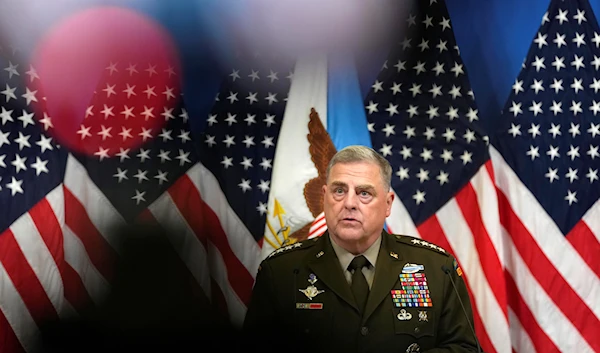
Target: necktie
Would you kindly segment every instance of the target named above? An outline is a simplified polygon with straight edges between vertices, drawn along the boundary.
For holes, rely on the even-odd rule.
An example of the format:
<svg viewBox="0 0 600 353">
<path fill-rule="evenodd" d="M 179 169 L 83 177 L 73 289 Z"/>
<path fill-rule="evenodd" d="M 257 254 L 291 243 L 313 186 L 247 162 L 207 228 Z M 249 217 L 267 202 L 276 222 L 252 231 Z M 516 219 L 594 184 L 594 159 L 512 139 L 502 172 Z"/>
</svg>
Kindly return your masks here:
<svg viewBox="0 0 600 353">
<path fill-rule="evenodd" d="M 351 288 L 361 313 L 364 311 L 366 304 L 369 292 L 369 287 L 365 277 L 362 271 L 362 268 L 370 264 L 368 260 L 362 255 L 361 255 L 354 258 L 348 267 L 348 270 L 352 272 L 353 270 Z"/>
</svg>

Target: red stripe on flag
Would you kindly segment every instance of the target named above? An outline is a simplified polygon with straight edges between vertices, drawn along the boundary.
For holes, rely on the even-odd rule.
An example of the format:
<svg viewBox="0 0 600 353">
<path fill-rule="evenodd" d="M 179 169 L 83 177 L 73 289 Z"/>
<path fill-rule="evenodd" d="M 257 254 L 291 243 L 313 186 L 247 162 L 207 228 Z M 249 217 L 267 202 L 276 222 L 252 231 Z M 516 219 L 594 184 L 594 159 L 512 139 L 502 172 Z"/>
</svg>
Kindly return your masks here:
<svg viewBox="0 0 600 353">
<path fill-rule="evenodd" d="M 436 216 L 434 215 L 417 227 L 420 235 L 427 241 L 435 244 L 443 248 L 449 253 L 453 254 L 452 248 L 446 237 Z M 463 272 L 464 282 L 467 288 L 472 305 L 474 322 L 473 324 L 482 349 L 487 352 L 496 352 L 495 348 L 491 341 L 486 329 L 483 324 L 481 317 L 475 303 L 469 284 L 467 274 Z"/>
<path fill-rule="evenodd" d="M 600 244 L 594 234 L 583 220 L 580 220 L 568 234 L 566 238 L 592 270 L 600 277 L 600 259 L 597 254 L 600 254 Z"/>
<path fill-rule="evenodd" d="M 20 353 L 25 351 L 12 329 L 9 323 L 1 310 L 0 311 L 0 352 Z"/>
<path fill-rule="evenodd" d="M 600 336 L 597 331 L 600 326 L 600 321 L 569 285 L 539 247 L 535 240 L 512 209 L 508 200 L 502 191 L 498 189 L 498 199 L 501 223 L 510 235 L 516 248 L 534 276 L 548 295 L 562 312 L 573 324 L 583 337 L 595 351 L 600 351 Z"/>
<path fill-rule="evenodd" d="M 45 322 L 45 320 L 54 320 L 58 319 L 58 314 L 38 278 L 30 266 L 27 260 L 21 250 L 11 230 L 8 229 L 0 235 L 0 260 L 13 283 L 16 289 L 26 306 L 35 322 L 39 325 Z"/>
<path fill-rule="evenodd" d="M 485 163 L 485 167 L 493 185 L 496 185 L 495 178 L 494 170 L 493 168 L 493 164 L 491 159 L 490 159 Z"/>
<path fill-rule="evenodd" d="M 98 270 L 107 281 L 111 282 L 113 275 L 113 270 L 118 256 L 115 251 L 99 232 L 90 219 L 85 208 L 71 192 L 68 188 L 64 187 L 65 209 L 65 223 L 70 227 L 73 232 L 81 241 L 91 261 Z"/>
<path fill-rule="evenodd" d="M 560 351 L 548 336 L 541 328 L 538 324 L 533 313 L 531 311 L 521 296 L 518 288 L 513 278 L 509 272 L 505 272 L 506 291 L 512 294 L 508 298 L 508 304 L 519 320 L 522 326 L 530 338 L 537 352 L 558 352 Z"/>
<path fill-rule="evenodd" d="M 483 222 L 476 193 L 471 183 L 468 183 L 465 187 L 460 190 L 455 197 L 457 203 L 465 220 L 470 228 L 474 238 L 475 249 L 477 250 L 482 269 L 488 281 L 490 287 L 505 316 L 506 322 L 508 322 L 507 304 L 506 293 L 504 286 L 503 279 L 504 275 L 501 263 Z"/>
<path fill-rule="evenodd" d="M 228 280 L 231 286 L 243 303 L 248 304 L 250 299 L 254 280 L 249 272 L 233 252 L 229 244 L 227 236 L 224 231 L 217 216 L 214 212 L 202 199 L 198 190 L 188 176 L 185 175 L 176 181 L 174 185 L 168 190 L 170 195 L 178 209 L 207 250 L 206 237 L 208 237 L 211 242 L 219 251 L 227 269 Z"/>
<path fill-rule="evenodd" d="M 92 303 L 91 299 L 85 288 L 83 282 L 77 273 L 64 259 L 64 250 L 63 235 L 61 226 L 47 199 L 43 199 L 29 212 L 35 225 L 51 254 L 57 266 L 63 281 L 65 299 L 79 312 Z"/>
</svg>

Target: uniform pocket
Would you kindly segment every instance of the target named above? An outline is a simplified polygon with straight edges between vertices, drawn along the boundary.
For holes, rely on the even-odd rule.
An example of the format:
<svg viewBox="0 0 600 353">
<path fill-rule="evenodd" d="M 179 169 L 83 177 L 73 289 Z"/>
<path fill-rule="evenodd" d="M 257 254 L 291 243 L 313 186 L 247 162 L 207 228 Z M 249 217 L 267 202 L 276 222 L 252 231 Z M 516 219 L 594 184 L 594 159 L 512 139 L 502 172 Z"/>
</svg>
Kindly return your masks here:
<svg viewBox="0 0 600 353">
<path fill-rule="evenodd" d="M 433 311 L 427 310 L 419 310 L 419 308 L 396 308 L 392 310 L 394 325 L 395 334 L 404 334 L 412 336 L 418 339 L 422 337 L 434 336 L 435 326 Z"/>
</svg>

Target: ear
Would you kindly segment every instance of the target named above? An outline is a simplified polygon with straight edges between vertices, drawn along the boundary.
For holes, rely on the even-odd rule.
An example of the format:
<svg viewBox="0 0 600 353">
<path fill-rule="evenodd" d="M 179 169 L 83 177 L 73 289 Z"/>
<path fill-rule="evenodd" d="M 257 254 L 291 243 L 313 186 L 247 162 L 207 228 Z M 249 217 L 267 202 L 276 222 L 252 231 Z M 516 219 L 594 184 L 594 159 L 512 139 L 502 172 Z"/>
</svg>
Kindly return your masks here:
<svg viewBox="0 0 600 353">
<path fill-rule="evenodd" d="M 386 217 L 388 217 L 391 213 L 391 208 L 393 203 L 394 197 L 395 196 L 393 192 L 388 192 L 388 194 L 386 196 Z"/>
<path fill-rule="evenodd" d="M 327 190 L 327 185 L 323 185 L 322 188 L 324 198 Z"/>
</svg>

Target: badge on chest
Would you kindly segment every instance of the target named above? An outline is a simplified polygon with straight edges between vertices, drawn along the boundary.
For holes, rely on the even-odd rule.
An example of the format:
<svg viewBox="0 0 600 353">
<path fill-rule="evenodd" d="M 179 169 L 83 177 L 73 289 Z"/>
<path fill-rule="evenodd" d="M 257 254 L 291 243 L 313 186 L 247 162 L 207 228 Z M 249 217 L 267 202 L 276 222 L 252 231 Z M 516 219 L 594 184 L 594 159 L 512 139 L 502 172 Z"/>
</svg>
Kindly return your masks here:
<svg viewBox="0 0 600 353">
<path fill-rule="evenodd" d="M 392 289 L 391 292 L 392 300 L 395 306 L 399 308 L 414 307 L 433 307 L 426 276 L 423 265 L 407 263 L 403 268 L 402 273 L 398 274 L 402 289 Z"/>
</svg>

